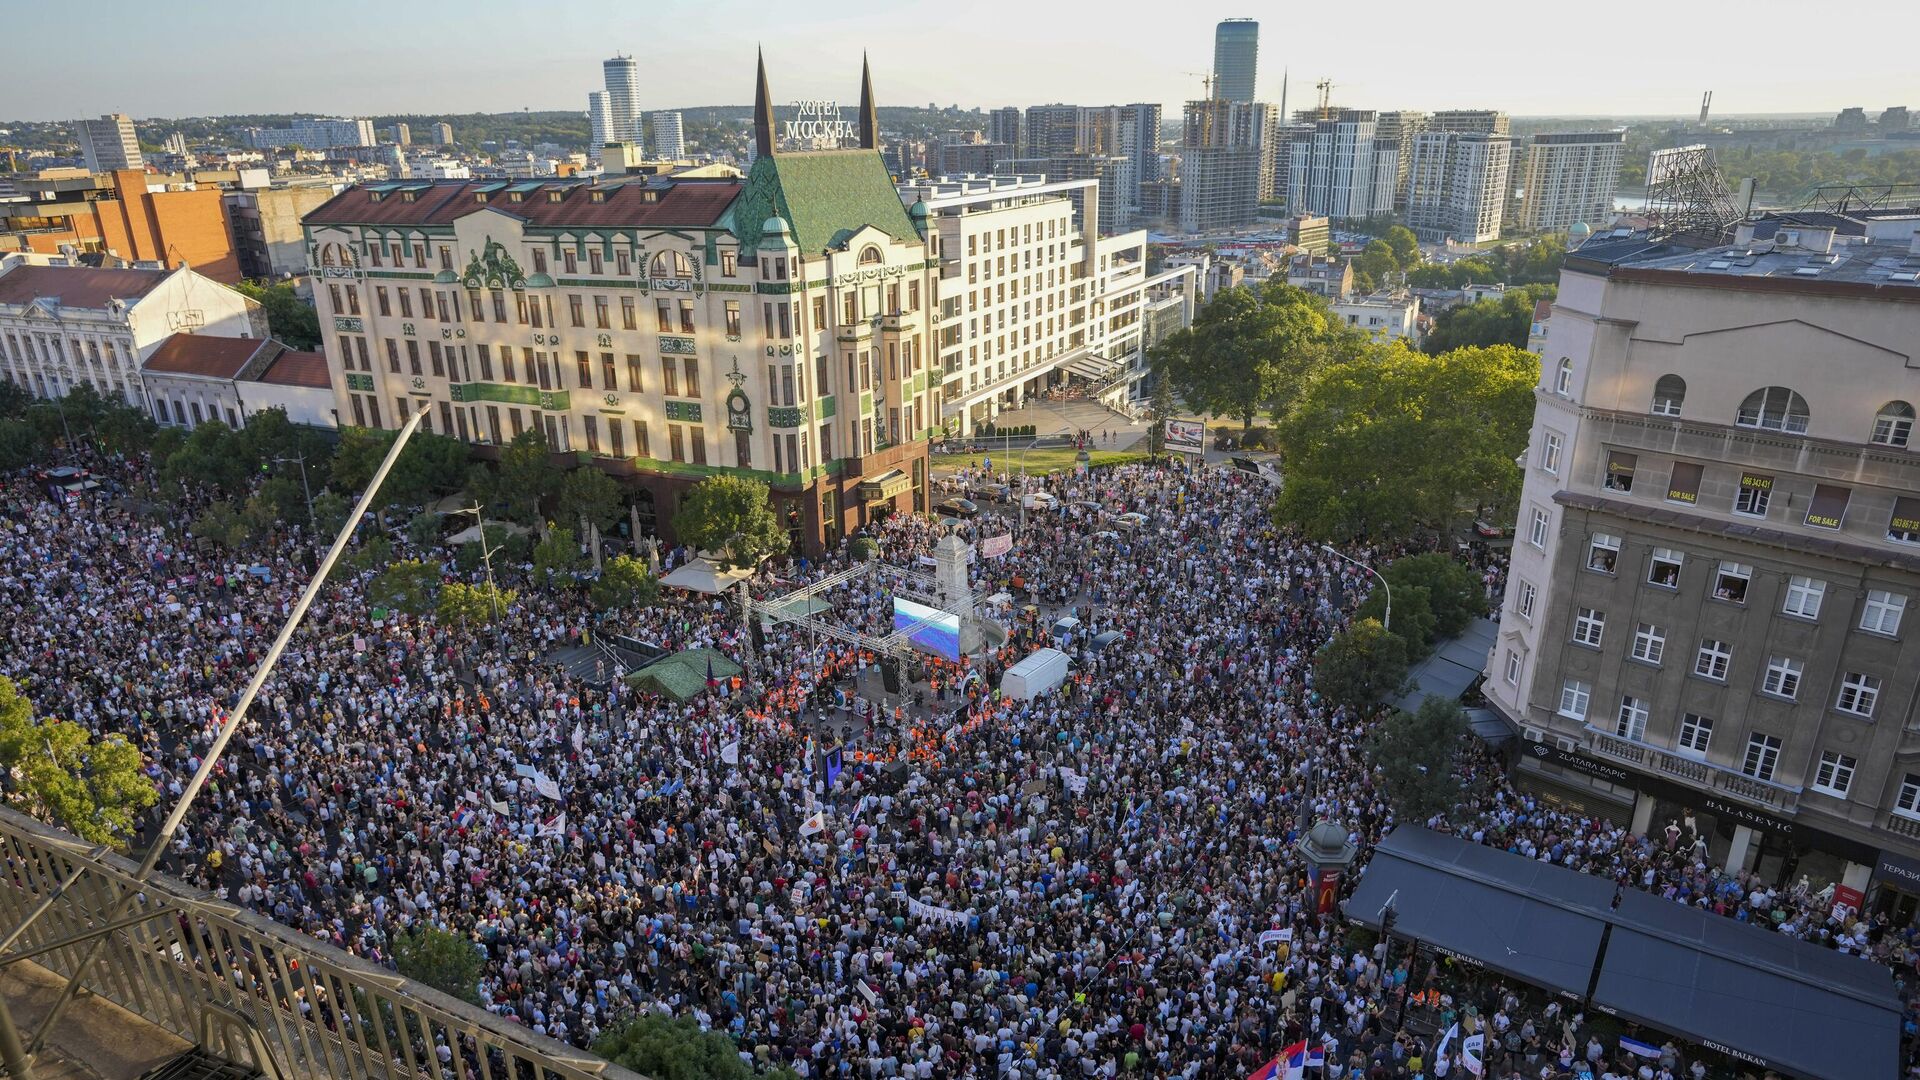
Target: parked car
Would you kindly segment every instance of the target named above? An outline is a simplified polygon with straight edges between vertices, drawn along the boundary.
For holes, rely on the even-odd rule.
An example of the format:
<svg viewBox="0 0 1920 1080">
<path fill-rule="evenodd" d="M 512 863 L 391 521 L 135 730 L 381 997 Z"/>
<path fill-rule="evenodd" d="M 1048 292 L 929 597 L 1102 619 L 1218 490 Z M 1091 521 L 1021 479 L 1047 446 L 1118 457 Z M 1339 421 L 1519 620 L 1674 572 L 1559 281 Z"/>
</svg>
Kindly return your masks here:
<svg viewBox="0 0 1920 1080">
<path fill-rule="evenodd" d="M 1057 497 L 1048 492 L 1043 491 L 1027 492 L 1022 497 L 1022 506 L 1029 510 L 1050 510 L 1058 507 L 1059 501 Z"/>
<path fill-rule="evenodd" d="M 978 505 L 970 499 L 954 497 L 946 500 L 937 505 L 936 511 L 947 516 L 963 519 L 970 519 L 978 515 L 980 511 Z"/>
</svg>

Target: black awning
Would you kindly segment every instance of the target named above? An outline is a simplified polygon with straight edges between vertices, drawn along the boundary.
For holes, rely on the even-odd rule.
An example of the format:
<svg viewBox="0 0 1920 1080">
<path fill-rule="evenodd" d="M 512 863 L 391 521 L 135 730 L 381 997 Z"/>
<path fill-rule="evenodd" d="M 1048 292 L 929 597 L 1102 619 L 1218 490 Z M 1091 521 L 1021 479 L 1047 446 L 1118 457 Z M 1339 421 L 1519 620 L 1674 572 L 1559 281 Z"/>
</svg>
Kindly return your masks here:
<svg viewBox="0 0 1920 1080">
<path fill-rule="evenodd" d="M 1412 826 L 1401 826 L 1380 844 L 1345 909 L 1349 918 L 1376 929 L 1389 896 L 1395 897 L 1396 934 L 1546 989 L 1584 999 L 1591 984 L 1596 1007 L 1751 1063 L 1805 1080 L 1847 1080 L 1898 1075 L 1901 1010 L 1890 970 L 1879 965 L 1628 888 L 1615 908 L 1613 882 Z"/>
<path fill-rule="evenodd" d="M 1612 895 L 1612 885 L 1603 879 L 1577 874 L 1419 828 L 1398 828 L 1376 851 L 1345 910 L 1349 918 L 1377 929 L 1387 898 L 1396 894 L 1397 932 L 1458 957 L 1540 986 L 1585 992 L 1605 924 L 1581 907 L 1595 903 L 1603 907 Z M 1556 887 L 1567 894 L 1568 905 L 1552 903 Z"/>
<path fill-rule="evenodd" d="M 1624 895 L 1592 998 L 1597 1005 L 1642 1023 L 1693 1039 L 1765 1068 L 1807 1078 L 1892 1077 L 1899 1073 L 1900 1011 L 1888 971 L 1883 966 L 1635 891 Z"/>
</svg>

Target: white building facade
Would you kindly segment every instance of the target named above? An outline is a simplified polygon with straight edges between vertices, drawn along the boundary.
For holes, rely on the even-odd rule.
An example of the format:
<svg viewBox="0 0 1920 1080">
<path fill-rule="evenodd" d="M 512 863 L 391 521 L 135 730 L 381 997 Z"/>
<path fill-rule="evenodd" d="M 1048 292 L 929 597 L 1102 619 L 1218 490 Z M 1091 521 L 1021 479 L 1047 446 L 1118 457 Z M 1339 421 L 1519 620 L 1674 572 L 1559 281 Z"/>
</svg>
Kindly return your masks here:
<svg viewBox="0 0 1920 1080">
<path fill-rule="evenodd" d="M 1342 110 L 1335 118 L 1313 122 L 1312 131 L 1292 140 L 1288 154 L 1289 177 L 1286 194 L 1289 214 L 1312 214 L 1344 221 L 1391 213 L 1398 170 L 1398 146 L 1375 143 L 1375 113 L 1367 110 Z"/>
<path fill-rule="evenodd" d="M 641 116 L 638 104 L 640 92 L 637 62 L 632 57 L 617 56 L 603 62 L 606 104 L 606 142 L 637 144 L 642 140 Z"/>
<path fill-rule="evenodd" d="M 1508 137 L 1475 132 L 1425 131 L 1412 137 L 1413 156 L 1407 171 L 1405 221 L 1420 240 L 1435 241 L 1450 239 L 1463 243 L 1478 243 L 1499 238 L 1510 184 L 1512 143 Z"/>
<path fill-rule="evenodd" d="M 61 398 L 82 381 L 133 406 L 146 407 L 140 368 L 148 355 L 173 334 L 189 333 L 231 338 L 264 337 L 266 322 L 258 304 L 230 288 L 185 268 L 174 270 L 128 270 L 56 265 L 48 257 L 14 254 L 0 260 L 0 373 L 38 398 Z"/>
<path fill-rule="evenodd" d="M 1624 151 L 1624 131 L 1536 134 L 1527 145 L 1518 227 L 1531 231 L 1565 231 L 1578 222 L 1599 228 L 1611 219 Z"/>
<path fill-rule="evenodd" d="M 684 159 L 686 153 L 682 114 L 677 111 L 655 111 L 651 114 L 653 155 L 656 159 L 671 161 Z"/>
</svg>

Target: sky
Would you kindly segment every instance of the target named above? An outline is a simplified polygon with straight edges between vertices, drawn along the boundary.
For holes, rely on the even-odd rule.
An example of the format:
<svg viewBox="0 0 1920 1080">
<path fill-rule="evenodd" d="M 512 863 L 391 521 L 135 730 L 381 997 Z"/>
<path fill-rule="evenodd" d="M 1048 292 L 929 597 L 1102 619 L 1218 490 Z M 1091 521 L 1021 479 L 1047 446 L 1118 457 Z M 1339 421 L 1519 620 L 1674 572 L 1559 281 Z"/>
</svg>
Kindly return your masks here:
<svg viewBox="0 0 1920 1080">
<path fill-rule="evenodd" d="M 896 0 L 754 0 L 329 0 L 236 6 L 207 0 L 102 0 L 62 15 L 66 39 L 88 43 L 83 63 L 68 49 L 11 49 L 0 69 L 0 120 L 60 120 L 120 111 L 140 118 L 259 113 L 378 115 L 585 109 L 585 95 L 601 86 L 600 61 L 619 50 L 640 61 L 644 109 L 751 103 L 754 47 L 765 47 L 775 107 L 813 97 L 856 103 L 860 53 L 870 52 L 880 103 L 979 106 L 1163 102 L 1175 116 L 1179 102 L 1201 96 L 1200 76 L 1211 68 L 1213 27 L 1223 17 L 1260 19 L 1259 94 L 1278 102 L 1283 68 L 1291 70 L 1289 109 L 1311 104 L 1317 79 L 1332 79 L 1334 104 L 1362 108 L 1497 108 L 1515 115 L 1691 115 L 1710 88 L 1716 114 L 1832 113 L 1845 106 L 1920 105 L 1910 50 L 1863 46 L 1856 28 L 1904 24 L 1912 9 L 1894 0 L 1860 0 L 1847 6 L 1844 38 L 1812 25 L 1805 4 L 1763 0 L 1616 0 L 1601 6 L 1545 0 L 1377 0 L 1352 6 L 1119 0 Z M 1774 60 L 1775 42 L 1794 51 L 1786 62 Z"/>
</svg>

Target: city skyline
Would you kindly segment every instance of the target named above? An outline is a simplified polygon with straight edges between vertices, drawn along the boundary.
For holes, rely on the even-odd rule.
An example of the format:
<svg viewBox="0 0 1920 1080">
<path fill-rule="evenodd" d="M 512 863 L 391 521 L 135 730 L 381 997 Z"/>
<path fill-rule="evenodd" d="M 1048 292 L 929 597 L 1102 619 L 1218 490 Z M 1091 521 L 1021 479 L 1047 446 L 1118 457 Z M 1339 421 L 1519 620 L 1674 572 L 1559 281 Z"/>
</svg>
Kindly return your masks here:
<svg viewBox="0 0 1920 1080">
<path fill-rule="evenodd" d="M 926 47 L 925 28 L 949 14 L 931 4 L 851 0 L 798 17 L 739 0 L 666 5 L 644 12 L 599 1 L 566 3 L 543 13 L 545 46 L 528 56 L 497 31 L 516 11 L 489 0 L 460 5 L 457 20 L 443 2 L 401 9 L 347 0 L 331 6 L 326 33 L 298 34 L 300 64 L 326 75 L 259 84 L 229 79 L 236 56 L 276 53 L 259 45 L 249 24 L 223 20 L 214 5 L 199 2 L 115 11 L 115 34 L 99 36 L 100 55 L 83 86 L 52 52 L 13 57 L 0 79 L 5 121 L 59 121 L 123 111 L 138 119 L 270 113 L 374 115 L 578 111 L 610 53 L 630 53 L 639 64 L 644 111 L 747 103 L 754 44 L 765 48 L 779 99 L 853 99 L 857 87 L 830 58 L 868 50 L 883 103 L 990 108 L 1053 102 L 1146 101 L 1169 107 L 1201 96 L 1199 73 L 1211 68 L 1215 25 L 1222 19 L 1262 15 L 1245 4 L 1212 4 L 1169 19 L 1139 4 L 1141 18 L 1107 18 L 1111 33 L 1091 38 L 1075 13 L 1001 4 L 982 5 L 973 19 L 942 25 L 941 43 L 975 60 L 962 67 L 913 58 Z M 1335 103 L 1364 108 L 1496 106 L 1518 116 L 1688 116 L 1711 88 L 1717 115 L 1830 112 L 1905 104 L 1912 85 L 1897 53 L 1802 57 L 1788 79 L 1736 49 L 1702 51 L 1700 42 L 1725 33 L 1724 20 L 1706 12 L 1625 0 L 1587 44 L 1529 4 L 1486 4 L 1474 20 L 1421 20 L 1420 49 L 1303 47 L 1297 28 L 1272 20 L 1258 60 L 1257 99 L 1278 102 L 1282 70 L 1292 71 L 1290 102 L 1310 102 L 1316 80 L 1331 78 Z M 450 68 L 414 63 L 423 36 L 464 61 Z M 1583 55 L 1626 78 L 1592 79 L 1575 75 Z M 1395 2 L 1374 25 L 1392 25 L 1419 9 Z M 149 57 L 172 56 L 167 79 L 154 80 Z M 1024 32 L 1010 36 L 997 12 L 1022 21 Z M 740 75 L 688 79 L 732 66 Z M 1158 20 L 1151 35 L 1126 32 Z"/>
</svg>

